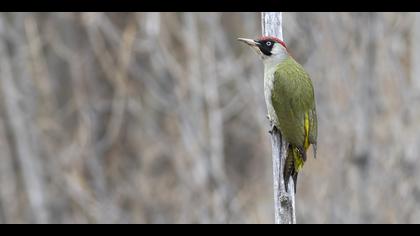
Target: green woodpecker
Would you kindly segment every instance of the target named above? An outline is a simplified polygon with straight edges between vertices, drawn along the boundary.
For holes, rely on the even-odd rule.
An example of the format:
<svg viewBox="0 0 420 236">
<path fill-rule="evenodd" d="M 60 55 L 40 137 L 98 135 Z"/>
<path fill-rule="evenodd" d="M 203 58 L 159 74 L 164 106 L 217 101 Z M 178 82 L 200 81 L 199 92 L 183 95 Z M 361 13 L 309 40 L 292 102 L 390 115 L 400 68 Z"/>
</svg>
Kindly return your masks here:
<svg viewBox="0 0 420 236">
<path fill-rule="evenodd" d="M 302 66 L 290 55 L 284 42 L 276 37 L 268 36 L 263 36 L 256 40 L 240 38 L 238 40 L 242 41 L 253 48 L 261 58 L 264 64 L 264 91 L 268 114 L 269 119 L 273 129 L 277 128 L 289 144 L 287 157 L 283 173 L 285 188 L 287 190 L 289 178 L 293 178 L 295 190 L 296 191 L 297 178 L 298 172 L 302 169 L 303 165 L 306 160 L 306 152 L 311 144 L 313 148 L 314 158 L 316 158 L 317 138 L 317 118 L 314 94 L 314 90 L 311 79 Z"/>
</svg>

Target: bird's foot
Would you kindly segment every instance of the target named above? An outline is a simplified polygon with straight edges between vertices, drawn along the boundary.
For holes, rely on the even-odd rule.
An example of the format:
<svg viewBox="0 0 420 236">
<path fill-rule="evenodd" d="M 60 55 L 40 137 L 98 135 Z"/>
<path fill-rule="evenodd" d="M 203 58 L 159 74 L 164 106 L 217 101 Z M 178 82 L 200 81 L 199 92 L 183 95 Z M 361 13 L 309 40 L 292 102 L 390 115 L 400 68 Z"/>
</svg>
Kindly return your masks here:
<svg viewBox="0 0 420 236">
<path fill-rule="evenodd" d="M 269 133 L 272 134 L 273 134 L 274 130 L 275 132 L 276 127 L 273 121 L 271 119 L 270 121 L 270 128 Z"/>
</svg>

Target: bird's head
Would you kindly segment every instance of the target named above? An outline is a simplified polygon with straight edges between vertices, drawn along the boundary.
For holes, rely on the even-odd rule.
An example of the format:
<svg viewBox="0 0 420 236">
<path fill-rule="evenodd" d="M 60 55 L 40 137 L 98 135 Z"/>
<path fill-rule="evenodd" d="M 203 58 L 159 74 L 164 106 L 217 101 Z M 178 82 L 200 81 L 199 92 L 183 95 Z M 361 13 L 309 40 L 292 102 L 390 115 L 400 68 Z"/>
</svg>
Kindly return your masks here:
<svg viewBox="0 0 420 236">
<path fill-rule="evenodd" d="M 287 57 L 288 53 L 286 45 L 283 41 L 273 36 L 263 36 L 259 38 L 254 40 L 255 39 L 238 38 L 238 40 L 245 43 L 254 49 L 257 53 L 264 60 L 262 61 L 273 60 L 281 60 Z"/>
</svg>

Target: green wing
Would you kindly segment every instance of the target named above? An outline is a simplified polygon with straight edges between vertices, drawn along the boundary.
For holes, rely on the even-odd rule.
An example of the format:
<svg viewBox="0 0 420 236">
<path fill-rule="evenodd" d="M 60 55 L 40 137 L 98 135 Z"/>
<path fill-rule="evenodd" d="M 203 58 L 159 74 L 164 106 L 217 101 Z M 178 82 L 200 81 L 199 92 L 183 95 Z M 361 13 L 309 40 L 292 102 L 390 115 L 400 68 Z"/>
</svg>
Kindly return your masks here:
<svg viewBox="0 0 420 236">
<path fill-rule="evenodd" d="M 314 91 L 313 86 L 308 74 L 304 71 L 303 67 L 290 57 L 280 64 L 278 66 L 274 75 L 272 99 L 272 103 L 279 122 L 277 125 L 289 143 L 303 150 L 308 148 L 309 144 L 316 144 L 317 134 L 317 120 L 315 104 Z"/>
</svg>

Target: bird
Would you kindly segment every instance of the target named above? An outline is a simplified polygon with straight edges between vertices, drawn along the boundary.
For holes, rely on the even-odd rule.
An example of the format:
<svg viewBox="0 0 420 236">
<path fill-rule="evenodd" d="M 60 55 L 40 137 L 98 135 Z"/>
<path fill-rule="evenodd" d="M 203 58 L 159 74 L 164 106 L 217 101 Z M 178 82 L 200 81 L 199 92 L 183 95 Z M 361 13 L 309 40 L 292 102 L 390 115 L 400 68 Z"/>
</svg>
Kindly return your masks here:
<svg viewBox="0 0 420 236">
<path fill-rule="evenodd" d="M 313 156 L 316 160 L 317 150 L 317 143 L 318 127 L 315 96 L 314 89 L 311 78 L 302 65 L 297 62 L 290 54 L 285 42 L 274 36 L 262 36 L 256 39 L 238 38 L 238 40 L 246 44 L 252 48 L 262 60 L 264 65 L 264 94 L 268 112 L 267 116 L 271 125 L 271 132 L 275 129 L 280 130 L 282 135 L 288 143 L 288 151 L 283 171 L 284 186 L 287 192 L 290 176 L 293 180 L 295 194 L 297 187 L 297 177 L 307 159 L 307 150 L 311 145 L 313 149 Z"/>
</svg>

